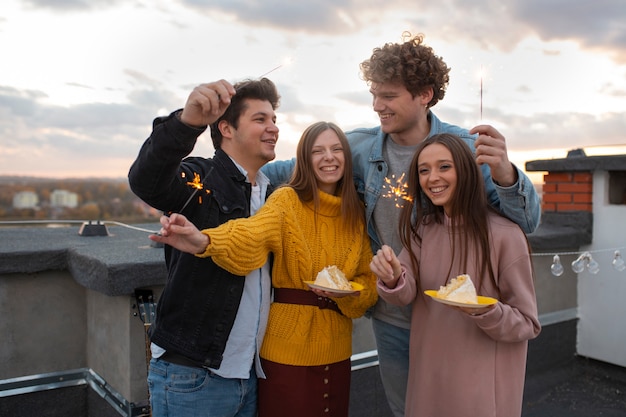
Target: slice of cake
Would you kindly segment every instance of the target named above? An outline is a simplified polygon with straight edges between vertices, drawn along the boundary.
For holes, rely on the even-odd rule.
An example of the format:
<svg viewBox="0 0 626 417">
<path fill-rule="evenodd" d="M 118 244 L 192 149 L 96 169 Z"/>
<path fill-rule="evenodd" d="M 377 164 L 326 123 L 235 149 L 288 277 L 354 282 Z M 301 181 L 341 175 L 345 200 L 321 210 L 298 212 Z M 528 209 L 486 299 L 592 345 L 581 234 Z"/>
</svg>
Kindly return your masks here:
<svg viewBox="0 0 626 417">
<path fill-rule="evenodd" d="M 343 272 L 335 265 L 331 265 L 326 267 L 319 272 L 313 284 L 332 289 L 341 290 L 352 290 L 352 287 L 350 283 L 346 278 Z"/>
<path fill-rule="evenodd" d="M 469 275 L 463 274 L 454 278 L 445 286 L 441 286 L 437 293 L 437 297 L 452 301 L 471 304 L 479 304 L 475 287 Z"/>
</svg>

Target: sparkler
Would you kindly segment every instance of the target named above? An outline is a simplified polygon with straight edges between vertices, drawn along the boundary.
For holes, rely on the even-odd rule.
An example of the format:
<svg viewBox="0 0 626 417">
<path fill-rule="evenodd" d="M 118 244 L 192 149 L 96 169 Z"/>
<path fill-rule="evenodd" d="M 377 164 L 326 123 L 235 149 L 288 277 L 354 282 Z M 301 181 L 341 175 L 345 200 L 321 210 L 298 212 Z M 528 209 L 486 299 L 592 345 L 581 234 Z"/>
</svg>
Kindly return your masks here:
<svg viewBox="0 0 626 417">
<path fill-rule="evenodd" d="M 258 79 L 260 79 L 277 70 L 283 66 L 283 64 L 281 64 L 268 71 L 259 76 Z"/>
<path fill-rule="evenodd" d="M 480 78 L 480 119 L 482 122 L 483 106 L 483 67 L 481 63 Z"/>
<path fill-rule="evenodd" d="M 181 213 L 188 205 L 197 193 L 204 188 L 204 185 L 200 178 L 199 174 L 194 173 L 194 177 L 192 181 L 188 181 L 186 184 L 195 189 L 194 190 L 187 200 L 178 212 Z M 209 170 L 205 176 L 205 178 L 209 176 L 213 169 L 213 165 Z M 202 196 L 199 196 L 199 204 L 203 203 L 202 202 Z M 209 194 L 211 190 L 206 190 L 206 193 Z M 182 173 L 183 178 L 185 177 L 185 173 Z"/>
<path fill-rule="evenodd" d="M 388 189 L 387 193 L 382 195 L 382 197 L 387 198 L 393 198 L 396 203 L 395 205 L 398 209 L 403 207 L 402 201 L 412 201 L 412 199 L 409 195 L 407 190 L 409 185 L 404 181 L 405 175 L 403 172 L 402 174 L 397 180 L 393 174 L 391 178 L 385 177 L 383 187 Z"/>
<path fill-rule="evenodd" d="M 200 190 L 204 189 L 204 185 L 200 178 L 199 174 L 194 173 L 194 177 L 192 181 L 188 181 L 186 184 L 195 189 L 178 212 L 182 212 L 189 204 L 194 197 Z M 161 236 L 160 231 L 155 231 L 143 228 L 132 226 L 126 226 L 126 227 L 156 235 Z M 205 178 L 207 178 L 213 169 L 213 165 L 206 174 Z M 206 194 L 210 194 L 212 192 L 209 189 L 205 190 Z M 202 204 L 202 196 L 199 196 L 199 204 Z M 184 173 L 181 173 L 182 178 L 185 178 L 186 174 Z"/>
<path fill-rule="evenodd" d="M 258 79 L 260 79 L 277 70 L 285 66 L 290 64 L 294 61 L 290 58 L 286 58 L 282 61 L 284 62 L 280 64 L 268 71 L 259 76 Z"/>
</svg>

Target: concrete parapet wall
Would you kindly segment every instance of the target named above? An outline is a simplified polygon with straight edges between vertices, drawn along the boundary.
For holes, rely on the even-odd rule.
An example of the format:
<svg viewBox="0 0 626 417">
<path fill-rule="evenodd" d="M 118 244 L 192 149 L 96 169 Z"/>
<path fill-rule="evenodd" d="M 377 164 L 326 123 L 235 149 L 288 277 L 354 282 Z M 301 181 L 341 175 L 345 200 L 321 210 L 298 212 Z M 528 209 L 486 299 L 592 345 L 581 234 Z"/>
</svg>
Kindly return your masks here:
<svg viewBox="0 0 626 417">
<path fill-rule="evenodd" d="M 44 271 L 39 273 L 23 274 L 19 273 L 0 275 L 0 332 L 2 340 L 0 344 L 0 379 L 79 368 L 87 366 L 87 342 L 86 335 L 88 324 L 86 318 L 86 289 L 75 282 L 67 271 Z"/>
<path fill-rule="evenodd" d="M 144 327 L 138 316 L 133 296 L 108 296 L 85 288 L 78 284 L 67 271 L 46 271 L 32 274 L 12 274 L 0 275 L 0 329 L 2 340 L 0 344 L 0 380 L 87 367 L 92 369 L 105 379 L 116 391 L 132 402 L 139 402 L 148 398 L 146 376 L 147 372 Z"/>
</svg>

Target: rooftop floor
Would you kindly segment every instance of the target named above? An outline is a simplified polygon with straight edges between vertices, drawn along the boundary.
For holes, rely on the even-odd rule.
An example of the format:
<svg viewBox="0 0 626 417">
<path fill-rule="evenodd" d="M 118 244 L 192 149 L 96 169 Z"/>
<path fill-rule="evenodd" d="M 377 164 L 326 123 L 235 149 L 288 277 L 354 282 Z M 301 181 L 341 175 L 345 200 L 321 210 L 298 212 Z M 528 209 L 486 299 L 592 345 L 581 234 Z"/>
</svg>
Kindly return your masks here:
<svg viewBox="0 0 626 417">
<path fill-rule="evenodd" d="M 626 368 L 582 357 L 576 357 L 570 363 L 548 371 L 529 376 L 526 385 L 523 412 L 523 417 L 621 417 L 626 416 Z"/>
</svg>

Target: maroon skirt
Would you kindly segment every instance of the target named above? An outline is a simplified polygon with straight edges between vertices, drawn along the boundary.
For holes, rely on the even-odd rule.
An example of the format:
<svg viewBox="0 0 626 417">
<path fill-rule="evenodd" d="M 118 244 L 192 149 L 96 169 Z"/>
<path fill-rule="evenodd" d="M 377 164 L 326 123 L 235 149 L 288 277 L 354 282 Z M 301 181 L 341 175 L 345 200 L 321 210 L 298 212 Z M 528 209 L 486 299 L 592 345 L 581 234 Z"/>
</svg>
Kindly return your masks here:
<svg viewBox="0 0 626 417">
<path fill-rule="evenodd" d="M 351 370 L 350 359 L 331 364 L 318 366 L 297 366 L 285 365 L 261 359 L 262 366 L 267 378 L 258 380 L 258 417 L 265 417 L 328 417 L 348 417 Z"/>
</svg>

